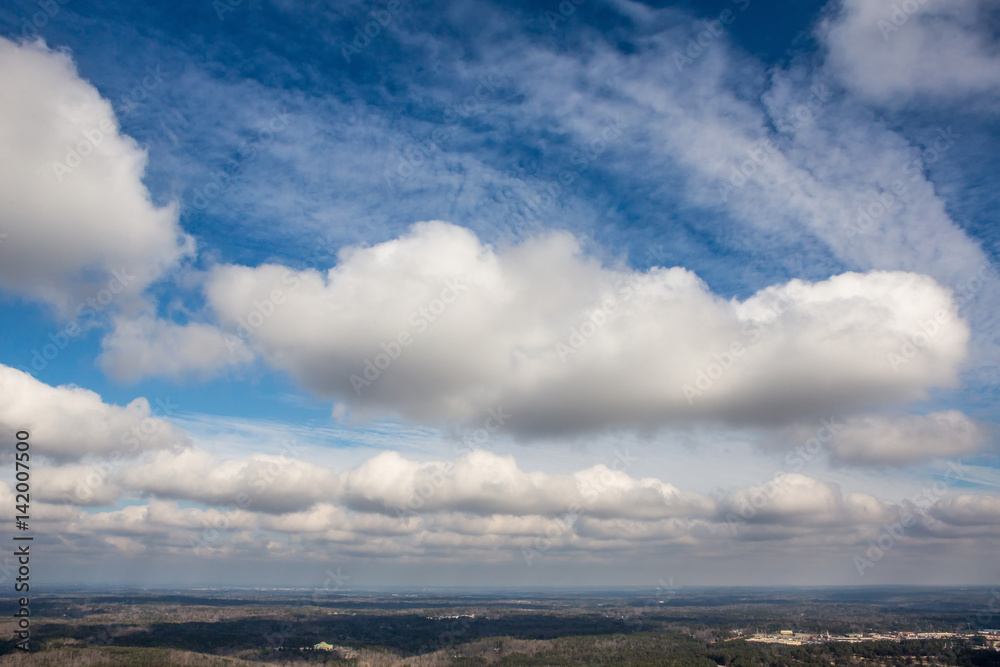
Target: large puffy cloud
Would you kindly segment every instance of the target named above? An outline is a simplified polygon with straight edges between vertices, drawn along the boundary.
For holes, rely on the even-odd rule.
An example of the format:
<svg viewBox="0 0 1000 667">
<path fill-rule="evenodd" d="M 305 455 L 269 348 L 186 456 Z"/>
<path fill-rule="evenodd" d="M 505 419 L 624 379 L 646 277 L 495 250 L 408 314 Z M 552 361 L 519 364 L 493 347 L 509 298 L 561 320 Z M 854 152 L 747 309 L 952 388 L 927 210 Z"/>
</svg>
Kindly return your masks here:
<svg viewBox="0 0 1000 667">
<path fill-rule="evenodd" d="M 190 445 L 187 435 L 156 414 L 146 398 L 137 398 L 124 407 L 104 403 L 98 393 L 75 386 L 50 387 L 19 370 L 0 365 L 0 425 L 3 439 L 9 443 L 16 431 L 29 431 L 34 452 L 60 460 L 79 460 L 88 456 L 109 457 L 114 463 L 144 451 L 161 449 L 178 450 Z M 171 404 L 165 403 L 167 409 L 172 409 Z"/>
<path fill-rule="evenodd" d="M 79 76 L 68 54 L 49 50 L 40 42 L 19 45 L 0 37 L 0 142 L 5 148 L 5 158 L 0 164 L 0 230 L 8 235 L 0 246 L 0 288 L 55 305 L 65 317 L 76 317 L 90 298 L 105 308 L 113 298 L 122 307 L 193 248 L 193 241 L 179 230 L 177 205 L 156 207 L 142 181 L 147 155 L 131 138 L 121 135 L 112 107 L 93 86 Z"/>
<path fill-rule="evenodd" d="M 1000 91 L 1000 54 L 995 47 L 989 16 L 997 8 L 986 0 L 954 0 L 944 3 L 931 0 L 844 0 L 820 27 L 820 33 L 829 51 L 829 64 L 845 85 L 863 96 L 880 103 L 905 101 L 918 94 L 947 98 L 988 92 L 992 98 Z"/>
<path fill-rule="evenodd" d="M 867 406 L 922 397 L 929 387 L 953 385 L 970 335 L 947 290 L 926 276 L 901 272 L 846 273 L 815 284 L 798 280 L 769 287 L 742 301 L 719 299 L 692 273 L 681 268 L 655 268 L 647 272 L 609 269 L 582 255 L 575 238 L 560 232 L 498 250 L 483 244 L 469 231 L 443 222 L 417 224 L 407 236 L 370 247 L 349 249 L 329 272 L 289 270 L 278 265 L 217 267 L 208 280 L 207 299 L 225 326 L 246 328 L 245 340 L 273 366 L 287 371 L 316 393 L 342 401 L 362 415 L 390 411 L 412 419 L 484 422 L 492 409 L 510 414 L 502 428 L 526 434 L 580 432 L 612 426 L 654 428 L 677 420 L 722 419 L 744 423 L 779 423 L 812 414 L 847 413 Z"/>
</svg>

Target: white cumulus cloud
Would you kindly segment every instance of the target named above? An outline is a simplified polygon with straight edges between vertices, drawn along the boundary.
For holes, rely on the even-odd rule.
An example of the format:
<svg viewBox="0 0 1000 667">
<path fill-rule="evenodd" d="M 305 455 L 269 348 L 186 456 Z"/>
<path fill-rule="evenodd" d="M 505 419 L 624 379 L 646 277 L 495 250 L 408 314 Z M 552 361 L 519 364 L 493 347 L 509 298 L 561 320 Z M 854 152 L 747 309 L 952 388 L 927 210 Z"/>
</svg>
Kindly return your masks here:
<svg viewBox="0 0 1000 667">
<path fill-rule="evenodd" d="M 920 398 L 932 387 L 954 385 L 970 334 L 948 291 L 926 275 L 897 271 L 847 273 L 814 283 L 797 280 L 767 288 L 742 301 L 719 299 L 694 273 L 679 267 L 639 271 L 609 268 L 583 255 L 575 238 L 559 232 L 500 249 L 483 244 L 467 229 L 440 222 L 416 224 L 406 236 L 377 245 L 346 250 L 330 271 L 293 271 L 278 265 L 217 267 L 208 279 L 206 294 L 223 327 L 247 327 L 247 343 L 274 367 L 286 371 L 316 394 L 341 401 L 358 415 L 398 414 L 413 420 L 483 422 L 492 408 L 511 415 L 501 427 L 520 434 L 576 433 L 612 427 L 655 428 L 678 421 L 722 419 L 740 423 L 783 423 L 811 414 L 849 413 L 860 408 Z"/>
<path fill-rule="evenodd" d="M 179 229 L 177 205 L 156 206 L 142 181 L 147 155 L 132 138 L 121 134 L 112 106 L 95 87 L 80 77 L 68 53 L 50 50 L 41 42 L 18 44 L 0 37 L 0 145 L 5 146 L 5 158 L 0 163 L 0 228 L 7 236 L 0 245 L 0 289 L 53 304 L 64 317 L 77 318 L 89 299 L 106 308 L 113 299 L 122 307 L 193 249 L 193 240 Z"/>
<path fill-rule="evenodd" d="M 73 385 L 52 387 L 19 370 L 0 365 L 0 438 L 10 443 L 16 431 L 28 431 L 34 452 L 60 460 L 79 460 L 89 456 L 106 457 L 115 463 L 145 451 L 162 449 L 177 450 L 189 447 L 187 435 L 157 415 L 146 398 L 136 398 L 124 407 L 105 403 L 97 393 Z"/>
</svg>

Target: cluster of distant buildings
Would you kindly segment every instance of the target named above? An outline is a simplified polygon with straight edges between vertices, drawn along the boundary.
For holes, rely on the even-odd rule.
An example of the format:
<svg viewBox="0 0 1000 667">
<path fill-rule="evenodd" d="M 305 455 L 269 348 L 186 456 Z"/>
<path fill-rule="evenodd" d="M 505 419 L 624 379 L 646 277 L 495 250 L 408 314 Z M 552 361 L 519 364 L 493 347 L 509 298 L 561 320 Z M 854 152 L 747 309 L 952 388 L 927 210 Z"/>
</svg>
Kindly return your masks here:
<svg viewBox="0 0 1000 667">
<path fill-rule="evenodd" d="M 746 636 L 742 630 L 738 630 L 734 633 L 751 642 L 777 643 L 789 645 L 815 644 L 833 642 L 860 643 L 858 642 L 884 640 L 897 642 L 907 640 L 960 638 L 969 639 L 976 637 L 982 637 L 986 642 L 986 646 L 995 650 L 1000 650 L 1000 630 L 983 630 L 976 632 L 965 633 L 947 632 L 919 632 L 871 633 L 851 633 L 844 635 L 832 635 L 828 632 L 816 634 L 808 633 L 798 633 L 792 630 L 782 630 L 776 634 L 755 633 L 751 636 Z"/>
<path fill-rule="evenodd" d="M 345 660 L 354 658 L 358 655 L 356 651 L 348 647 L 336 646 L 323 641 L 318 643 L 313 646 L 313 650 L 327 652 L 332 654 L 339 659 L 343 659 Z"/>
</svg>

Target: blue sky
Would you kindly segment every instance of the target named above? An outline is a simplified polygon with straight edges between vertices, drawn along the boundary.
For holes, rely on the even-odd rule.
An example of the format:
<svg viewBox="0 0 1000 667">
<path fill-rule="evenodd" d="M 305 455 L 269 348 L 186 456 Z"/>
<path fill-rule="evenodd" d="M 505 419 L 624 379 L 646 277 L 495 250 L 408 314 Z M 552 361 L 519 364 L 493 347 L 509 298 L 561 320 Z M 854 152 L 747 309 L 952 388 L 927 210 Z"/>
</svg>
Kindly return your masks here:
<svg viewBox="0 0 1000 667">
<path fill-rule="evenodd" d="M 10 2 L 1 9 L 4 173 L 0 219 L 0 361 L 8 404 L 0 419 L 9 433 L 29 426 L 41 457 L 39 531 L 50 530 L 52 571 L 102 555 L 111 563 L 165 562 L 157 583 L 255 580 L 269 561 L 310 587 L 331 562 L 352 570 L 359 585 L 405 570 L 439 583 L 532 584 L 552 579 L 641 585 L 669 574 L 682 583 L 777 583 L 790 568 L 799 583 L 994 583 L 1000 503 L 997 487 L 997 195 L 1000 70 L 995 9 L 982 0 L 953 3 L 719 1 L 650 5 L 624 0 L 551 3 L 313 3 L 306 7 L 270 1 L 117 4 Z M 875 560 L 866 551 L 921 493 L 942 484 L 906 534 Z M 110 467 L 131 427 L 151 430 Z M 210 519 L 227 529 L 196 549 Z M 812 438 L 819 448 L 804 459 L 794 453 Z M 103 292 L 110 298 L 97 312 L 84 306 Z M 579 505 L 583 519 L 566 523 L 567 508 Z M 93 581 L 115 580 L 112 572 L 94 568 Z M 818 441 L 824 418 L 840 425 Z"/>
</svg>

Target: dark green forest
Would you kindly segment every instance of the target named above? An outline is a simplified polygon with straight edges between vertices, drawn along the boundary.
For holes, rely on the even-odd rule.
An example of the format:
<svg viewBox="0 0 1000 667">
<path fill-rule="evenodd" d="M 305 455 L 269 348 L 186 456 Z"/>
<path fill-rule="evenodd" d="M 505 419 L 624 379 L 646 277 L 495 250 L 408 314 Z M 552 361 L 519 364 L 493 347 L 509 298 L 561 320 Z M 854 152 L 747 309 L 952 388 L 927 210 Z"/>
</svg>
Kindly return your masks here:
<svg viewBox="0 0 1000 667">
<path fill-rule="evenodd" d="M 660 598 L 639 592 L 547 593 L 513 598 L 500 594 L 412 594 L 346 593 L 320 599 L 298 594 L 233 591 L 205 594 L 54 594 L 37 598 L 32 617 L 31 655 L 15 650 L 13 640 L 3 643 L 0 665 L 295 665 L 318 664 L 425 667 L 451 665 L 645 665 L 758 667 L 763 666 L 939 666 L 1000 667 L 1000 654 L 969 620 L 982 617 L 984 591 L 942 589 L 862 591 L 841 589 L 724 591 L 720 589 L 674 593 Z M 746 636 L 759 632 L 775 633 L 784 628 L 797 632 L 807 643 L 811 634 L 924 632 L 957 633 L 942 639 L 831 641 L 793 645 L 747 641 Z M 5 611 L 4 631 L 13 636 L 13 620 Z M 333 645 L 331 652 L 313 649 L 320 641 Z"/>
</svg>

